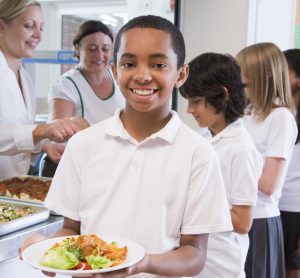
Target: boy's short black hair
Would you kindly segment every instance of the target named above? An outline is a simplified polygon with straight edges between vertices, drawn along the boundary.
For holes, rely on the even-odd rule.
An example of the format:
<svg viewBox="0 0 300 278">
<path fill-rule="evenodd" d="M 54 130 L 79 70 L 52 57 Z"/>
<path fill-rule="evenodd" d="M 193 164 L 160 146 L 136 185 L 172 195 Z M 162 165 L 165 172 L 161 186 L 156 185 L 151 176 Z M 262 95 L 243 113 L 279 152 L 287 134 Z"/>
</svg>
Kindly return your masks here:
<svg viewBox="0 0 300 278">
<path fill-rule="evenodd" d="M 234 58 L 232 56 L 215 53 L 206 53 L 201 55 L 200 55 L 194 59 L 189 63 L 189 75 L 185 83 L 179 89 L 181 95 L 185 98 L 204 97 L 207 102 L 216 108 L 216 114 L 224 112 L 225 119 L 227 123 L 232 123 L 244 114 L 247 103 L 244 89 L 245 85 L 242 81 L 241 74 L 241 70 Z M 225 93 L 224 86 L 228 92 L 228 97 Z"/>
<path fill-rule="evenodd" d="M 125 32 L 131 29 L 136 28 L 151 28 L 163 31 L 170 34 L 172 47 L 174 51 L 177 56 L 177 70 L 184 64 L 185 58 L 185 43 L 182 34 L 178 28 L 172 23 L 166 19 L 158 16 L 150 15 L 144 15 L 146 16 L 141 16 L 134 18 L 124 25 L 119 31 L 116 37 L 114 47 L 114 54 L 113 54 L 115 64 L 117 61 L 117 54 L 119 50 L 122 37 Z"/>
</svg>

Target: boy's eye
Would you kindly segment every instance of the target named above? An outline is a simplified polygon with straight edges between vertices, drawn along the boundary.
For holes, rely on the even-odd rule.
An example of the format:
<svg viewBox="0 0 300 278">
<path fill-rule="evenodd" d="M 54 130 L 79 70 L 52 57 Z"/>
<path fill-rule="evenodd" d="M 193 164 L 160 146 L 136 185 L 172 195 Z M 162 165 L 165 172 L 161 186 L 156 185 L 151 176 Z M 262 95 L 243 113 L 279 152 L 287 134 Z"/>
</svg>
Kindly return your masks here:
<svg viewBox="0 0 300 278">
<path fill-rule="evenodd" d="M 122 63 L 122 67 L 127 68 L 129 68 L 133 67 L 133 63 L 127 62 L 126 63 Z"/>
<path fill-rule="evenodd" d="M 167 65 L 162 63 L 156 63 L 158 64 L 154 64 L 153 67 L 157 69 L 163 69 L 167 67 Z"/>
</svg>

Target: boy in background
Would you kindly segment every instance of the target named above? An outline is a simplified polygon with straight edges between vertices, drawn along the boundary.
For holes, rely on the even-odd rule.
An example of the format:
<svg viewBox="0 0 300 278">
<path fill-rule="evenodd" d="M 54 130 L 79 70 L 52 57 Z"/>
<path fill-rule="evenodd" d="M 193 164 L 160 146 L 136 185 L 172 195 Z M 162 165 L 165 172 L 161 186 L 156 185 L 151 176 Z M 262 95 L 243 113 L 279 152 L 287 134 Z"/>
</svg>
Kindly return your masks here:
<svg viewBox="0 0 300 278">
<path fill-rule="evenodd" d="M 258 181 L 262 168 L 262 158 L 257 150 L 251 137 L 248 133 L 241 120 L 246 106 L 246 98 L 244 90 L 245 85 L 242 81 L 241 71 L 233 56 L 216 53 L 205 53 L 198 56 L 189 63 L 189 76 L 184 85 L 180 88 L 180 92 L 188 101 L 188 113 L 192 114 L 200 127 L 208 127 L 212 134 L 211 142 L 218 155 L 221 167 L 231 214 L 231 218 L 234 230 L 210 235 L 208 243 L 207 260 L 203 272 L 197 277 L 210 278 L 220 277 L 233 278 L 245 278 L 244 266 L 249 246 L 248 233 L 252 224 L 252 210 L 256 203 L 257 197 Z"/>
<path fill-rule="evenodd" d="M 182 34 L 172 23 L 160 17 L 148 15 L 135 18 L 122 27 L 115 40 L 113 74 L 126 100 L 125 109 L 117 111 L 114 117 L 103 121 L 82 132 L 69 141 L 52 183 L 45 205 L 65 217 L 64 228 L 56 233 L 55 236 L 93 233 L 127 238 L 136 241 L 146 249 L 146 255 L 140 262 L 129 268 L 106 274 L 98 274 L 93 277 L 125 277 L 139 273 L 136 277 L 171 277 L 194 276 L 203 269 L 205 263 L 208 233 L 227 231 L 232 229 L 226 195 L 217 157 L 210 144 L 181 122 L 176 112 L 169 110 L 169 102 L 174 85 L 178 89 L 186 80 L 188 73 L 188 66 L 184 64 L 185 54 L 185 46 Z"/>
</svg>

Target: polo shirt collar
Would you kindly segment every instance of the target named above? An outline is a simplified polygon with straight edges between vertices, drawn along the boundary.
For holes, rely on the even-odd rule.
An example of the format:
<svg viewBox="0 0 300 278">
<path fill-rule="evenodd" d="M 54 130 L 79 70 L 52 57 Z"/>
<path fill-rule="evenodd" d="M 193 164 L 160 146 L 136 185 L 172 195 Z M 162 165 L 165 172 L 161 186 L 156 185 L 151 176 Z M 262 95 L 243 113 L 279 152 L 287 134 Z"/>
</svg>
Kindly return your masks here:
<svg viewBox="0 0 300 278">
<path fill-rule="evenodd" d="M 210 141 L 212 144 L 217 143 L 220 139 L 225 138 L 235 137 L 238 134 L 239 130 L 239 129 L 243 124 L 241 119 L 239 119 L 234 122 L 230 124 L 224 129 L 219 133 L 210 139 Z"/>
<path fill-rule="evenodd" d="M 172 116 L 171 118 L 164 128 L 153 134 L 147 138 L 142 142 L 145 142 L 150 140 L 154 140 L 158 138 L 159 138 L 171 144 L 172 144 L 175 139 L 177 133 L 182 123 L 178 115 L 175 111 L 171 111 Z M 115 113 L 112 120 L 112 124 L 107 128 L 106 133 L 107 134 L 114 137 L 118 137 L 123 139 L 126 140 L 135 141 L 135 139 L 130 136 L 127 131 L 124 127 L 120 119 L 120 114 L 122 111 L 122 109 L 118 109 Z"/>
</svg>

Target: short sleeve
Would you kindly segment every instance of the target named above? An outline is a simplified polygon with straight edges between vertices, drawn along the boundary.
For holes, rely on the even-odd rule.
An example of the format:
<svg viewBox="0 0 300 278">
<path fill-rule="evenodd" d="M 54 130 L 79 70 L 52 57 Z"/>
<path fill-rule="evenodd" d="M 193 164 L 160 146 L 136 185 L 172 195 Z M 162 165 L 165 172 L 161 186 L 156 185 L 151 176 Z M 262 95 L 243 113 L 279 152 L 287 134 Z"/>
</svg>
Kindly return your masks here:
<svg viewBox="0 0 300 278">
<path fill-rule="evenodd" d="M 273 116 L 268 130 L 267 145 L 266 150 L 265 157 L 278 157 L 286 159 L 289 157 L 291 149 L 295 142 L 297 134 L 297 129 L 295 120 L 293 116 L 287 109 L 283 108 L 278 108 L 273 111 Z"/>
<path fill-rule="evenodd" d="M 81 181 L 79 171 L 80 167 L 80 163 L 81 151 L 80 144 L 74 140 L 76 135 L 69 140 L 66 148 L 60 162 L 52 181 L 50 189 L 44 202 L 44 205 L 49 209 L 76 221 L 80 221 L 79 207 L 80 203 L 81 189 Z M 64 175 L 67 171 L 68 175 Z M 73 150 L 76 149 L 76 152 Z"/>
<path fill-rule="evenodd" d="M 246 149 L 236 154 L 233 158 L 231 167 L 230 178 L 229 198 L 230 204 L 235 205 L 243 205 L 254 206 L 256 205 L 258 185 L 258 180 L 261 174 L 262 166 L 262 159 L 259 154 L 259 153 L 254 150 L 248 150 Z"/>
<path fill-rule="evenodd" d="M 74 103 L 75 107 L 79 106 L 78 105 L 78 94 L 74 85 L 71 81 L 64 76 L 61 76 L 55 81 L 49 91 L 48 96 L 48 103 L 50 100 L 57 99 L 62 99 L 67 100 Z"/>
<path fill-rule="evenodd" d="M 216 153 L 211 149 L 207 147 L 206 151 L 202 150 L 196 151 L 193 158 L 193 165 L 191 171 L 190 185 L 188 195 L 181 233 L 184 234 L 196 234 L 228 231 L 232 230 L 230 212 L 220 167 Z M 204 161 L 203 157 L 207 158 Z"/>
</svg>

